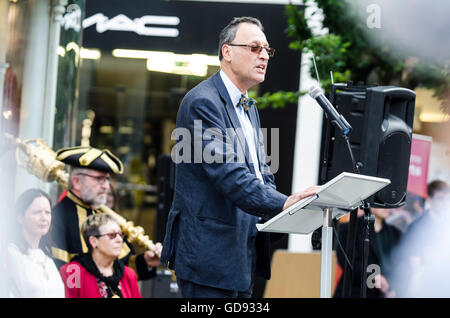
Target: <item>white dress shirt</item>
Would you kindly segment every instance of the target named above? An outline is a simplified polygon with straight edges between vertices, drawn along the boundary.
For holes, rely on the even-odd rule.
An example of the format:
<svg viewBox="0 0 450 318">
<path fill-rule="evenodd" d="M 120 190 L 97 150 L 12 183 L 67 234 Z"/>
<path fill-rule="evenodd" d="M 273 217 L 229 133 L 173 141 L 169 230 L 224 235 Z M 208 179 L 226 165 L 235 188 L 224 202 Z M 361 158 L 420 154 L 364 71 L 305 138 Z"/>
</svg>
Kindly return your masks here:
<svg viewBox="0 0 450 318">
<path fill-rule="evenodd" d="M 253 164 L 254 169 L 257 177 L 264 183 L 259 167 L 259 161 L 257 155 L 255 141 L 255 135 L 254 129 L 251 123 L 247 113 L 242 106 L 238 107 L 234 107 L 244 133 L 249 149 L 250 164 Z M 242 94 L 240 91 L 229 78 L 221 69 L 220 71 L 220 75 L 230 97 L 232 103 L 235 106 L 239 103 Z M 247 92 L 245 92 L 244 96 L 248 97 Z"/>
</svg>

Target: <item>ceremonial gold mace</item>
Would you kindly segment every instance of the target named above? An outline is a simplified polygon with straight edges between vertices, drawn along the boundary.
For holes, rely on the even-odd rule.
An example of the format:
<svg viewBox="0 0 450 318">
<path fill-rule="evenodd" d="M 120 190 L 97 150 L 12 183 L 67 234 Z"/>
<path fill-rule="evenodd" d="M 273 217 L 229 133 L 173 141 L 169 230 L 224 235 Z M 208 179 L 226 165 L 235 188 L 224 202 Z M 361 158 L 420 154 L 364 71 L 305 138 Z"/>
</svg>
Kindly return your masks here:
<svg viewBox="0 0 450 318">
<path fill-rule="evenodd" d="M 56 160 L 56 153 L 49 147 L 45 143 L 42 139 L 28 139 L 23 141 L 8 134 L 5 136 L 17 145 L 16 158 L 17 164 L 40 179 L 49 182 L 56 181 L 63 189 L 68 189 L 69 174 L 64 169 L 65 164 L 63 162 Z M 103 212 L 113 217 L 120 226 L 124 234 L 126 234 L 129 242 L 137 244 L 149 250 L 154 251 L 160 258 L 160 254 L 156 249 L 155 245 L 144 232 L 144 229 L 140 226 L 135 226 L 132 221 L 128 221 L 110 208 L 101 204 L 97 211 Z"/>
</svg>

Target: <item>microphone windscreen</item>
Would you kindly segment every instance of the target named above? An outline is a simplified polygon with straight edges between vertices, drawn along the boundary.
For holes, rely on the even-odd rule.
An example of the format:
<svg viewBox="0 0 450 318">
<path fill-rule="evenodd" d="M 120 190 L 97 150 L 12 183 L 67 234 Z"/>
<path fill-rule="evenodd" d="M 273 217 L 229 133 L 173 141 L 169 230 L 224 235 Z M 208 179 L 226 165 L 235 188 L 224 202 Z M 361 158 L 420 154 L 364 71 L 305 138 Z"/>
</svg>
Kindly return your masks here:
<svg viewBox="0 0 450 318">
<path fill-rule="evenodd" d="M 312 86 L 309 91 L 309 95 L 313 98 L 315 99 L 317 97 L 321 94 L 322 94 L 322 89 L 320 87 L 316 86 Z"/>
</svg>

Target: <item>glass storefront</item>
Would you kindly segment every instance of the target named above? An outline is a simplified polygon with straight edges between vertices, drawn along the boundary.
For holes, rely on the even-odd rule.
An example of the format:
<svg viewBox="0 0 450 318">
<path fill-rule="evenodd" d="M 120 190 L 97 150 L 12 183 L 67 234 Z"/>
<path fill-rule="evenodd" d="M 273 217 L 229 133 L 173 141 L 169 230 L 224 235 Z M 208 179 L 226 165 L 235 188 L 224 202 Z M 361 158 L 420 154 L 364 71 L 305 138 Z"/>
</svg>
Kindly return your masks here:
<svg viewBox="0 0 450 318">
<path fill-rule="evenodd" d="M 1 1 L 1 15 L 2 31 L 0 49 L 0 74 L 2 89 L 0 95 L 0 108 L 1 112 L 0 121 L 1 142 L 3 147 L 6 147 L 7 141 L 4 136 L 7 134 L 17 137 L 19 132 L 19 124 L 21 107 L 22 93 L 24 85 L 25 67 L 25 56 L 30 40 L 29 28 L 31 11 L 32 7 L 29 3 L 23 2 L 13 2 Z M 0 168 L 2 171 L 2 179 L 7 179 L 14 183 L 15 172 L 16 170 L 14 160 L 4 160 Z M 5 197 L 9 197 L 14 196 L 14 186 L 3 189 L 9 192 Z M 2 153 L 2 159 L 6 159 L 3 155 L 7 156 L 11 159 L 11 154 Z"/>
<path fill-rule="evenodd" d="M 156 168 L 159 155 L 169 155 L 174 142 L 170 137 L 175 126 L 177 112 L 183 97 L 192 88 L 218 71 L 217 43 L 220 30 L 235 16 L 258 14 L 265 26 L 267 36 L 280 54 L 296 54 L 289 51 L 286 38 L 273 35 L 284 33 L 285 24 L 284 7 L 279 5 L 215 4 L 184 1 L 178 2 L 154 1 L 151 5 L 141 0 L 134 1 L 134 6 L 125 6 L 119 1 L 108 1 L 108 6 L 103 5 L 105 1 L 91 1 L 87 0 L 84 21 L 83 44 L 79 76 L 78 111 L 74 124 L 76 132 L 75 145 L 82 144 L 83 121 L 93 117 L 89 142 L 93 147 L 110 149 L 124 162 L 124 175 L 115 176 L 115 187 L 118 193 L 118 209 L 123 216 L 144 227 L 146 233 L 153 239 L 165 229 L 156 229 L 157 224 L 158 172 Z M 291 67 L 287 67 L 287 60 L 279 59 L 272 63 L 265 83 L 252 89 L 252 96 L 259 96 L 269 89 L 297 90 L 299 59 L 294 57 Z M 269 116 L 260 115 L 264 124 L 265 117 L 274 122 L 264 126 L 282 127 L 286 142 L 291 142 L 295 131 L 295 107 L 291 107 L 294 113 L 288 112 L 274 117 L 268 109 Z M 286 188 L 290 189 L 292 165 L 290 161 L 284 165 L 280 172 L 290 176 L 284 182 Z M 280 21 L 271 18 L 269 8 L 276 13 Z M 214 13 L 218 19 L 210 19 Z"/>
<path fill-rule="evenodd" d="M 115 176 L 115 183 L 119 197 L 117 209 L 128 219 L 145 226 L 148 235 L 155 237 L 155 224 L 157 193 L 157 176 L 156 165 L 158 156 L 164 154 L 169 155 L 174 141 L 170 137 L 175 126 L 176 116 L 182 97 L 193 87 L 219 70 L 218 65 L 208 65 L 204 76 L 180 74 L 180 70 L 172 69 L 173 73 L 148 70 L 146 59 L 114 56 L 111 51 L 99 51 L 95 59 L 82 58 L 80 73 L 79 102 L 79 114 L 78 123 L 80 123 L 93 112 L 94 116 L 90 138 L 92 146 L 109 149 L 119 156 L 125 165 L 124 175 Z M 81 127 L 78 127 L 77 144 L 81 143 Z"/>
<path fill-rule="evenodd" d="M 25 161 L 21 156 L 17 156 L 15 138 L 23 140 L 42 138 L 46 144 L 52 148 L 56 105 L 55 99 L 58 91 L 65 91 L 69 96 L 68 82 L 76 83 L 76 79 L 71 72 L 67 72 L 60 67 L 58 72 L 58 48 L 62 27 L 63 16 L 67 11 L 62 1 L 25 0 L 0 0 L 0 200 L 2 204 L 0 215 L 2 221 L 0 227 L 0 252 L 4 251 L 4 246 L 16 233 L 13 225 L 15 220 L 14 207 L 15 199 L 24 191 L 30 188 L 39 188 L 51 193 L 51 184 L 32 175 L 24 167 Z M 72 47 L 80 46 L 80 38 L 71 39 Z M 83 0 L 68 1 L 68 4 L 83 3 Z M 7 291 L 7 287 L 2 285 L 0 294 Z M 81 7 L 79 12 L 81 17 Z M 59 89 L 57 84 L 59 80 Z"/>
<path fill-rule="evenodd" d="M 10 211 L 16 197 L 27 188 L 34 187 L 46 188 L 45 182 L 34 177 L 21 168 L 15 154 L 15 146 L 7 136 L 24 139 L 33 138 L 42 138 L 51 146 L 51 139 L 54 116 L 49 110 L 56 109 L 51 99 L 55 97 L 57 68 L 53 67 L 57 64 L 56 50 L 52 47 L 58 42 L 60 23 L 55 21 L 64 14 L 64 7 L 56 3 L 50 5 L 45 1 L 11 1 L 1 0 L 0 5 L 0 87 L 0 130 L 1 134 L 0 141 L 1 150 L 0 157 L 1 200 L 4 205 L 3 211 Z"/>
</svg>

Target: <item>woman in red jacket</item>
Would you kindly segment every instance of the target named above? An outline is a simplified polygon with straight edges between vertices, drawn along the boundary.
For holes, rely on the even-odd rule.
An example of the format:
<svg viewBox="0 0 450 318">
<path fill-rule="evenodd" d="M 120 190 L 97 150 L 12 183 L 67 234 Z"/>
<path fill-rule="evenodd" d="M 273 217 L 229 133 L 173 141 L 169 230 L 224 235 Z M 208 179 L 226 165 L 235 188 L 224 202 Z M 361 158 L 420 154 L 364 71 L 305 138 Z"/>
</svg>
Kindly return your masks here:
<svg viewBox="0 0 450 318">
<path fill-rule="evenodd" d="M 141 296 L 138 286 L 135 272 L 130 268 L 124 265 L 118 258 L 120 254 L 123 241 L 123 234 L 119 226 L 115 220 L 107 214 L 98 213 L 89 216 L 82 225 L 81 230 L 84 240 L 88 246 L 88 253 L 73 258 L 71 262 L 61 267 L 60 272 L 62 278 L 65 286 L 65 292 L 66 298 L 140 298 Z"/>
</svg>

